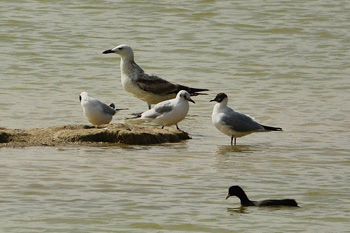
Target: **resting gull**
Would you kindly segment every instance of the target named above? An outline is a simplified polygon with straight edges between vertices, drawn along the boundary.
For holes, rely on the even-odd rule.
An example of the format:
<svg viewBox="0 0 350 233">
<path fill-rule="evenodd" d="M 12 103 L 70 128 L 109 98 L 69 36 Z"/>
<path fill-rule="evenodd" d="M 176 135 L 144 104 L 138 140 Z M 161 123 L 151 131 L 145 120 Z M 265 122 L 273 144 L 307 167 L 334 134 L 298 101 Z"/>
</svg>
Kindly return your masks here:
<svg viewBox="0 0 350 233">
<path fill-rule="evenodd" d="M 161 102 L 157 104 L 151 109 L 144 112 L 138 116 L 140 120 L 145 121 L 150 121 L 162 126 L 162 127 L 167 126 L 176 125 L 177 130 L 180 130 L 178 126 L 178 122 L 182 121 L 187 115 L 189 110 L 189 105 L 188 101 L 195 103 L 191 98 L 189 93 L 184 90 L 180 90 L 182 91 L 178 92 L 175 99 L 168 100 Z"/>
<path fill-rule="evenodd" d="M 218 102 L 213 109 L 212 118 L 212 122 L 217 129 L 223 133 L 231 137 L 231 146 L 234 138 L 234 145 L 236 145 L 236 138 L 245 136 L 252 133 L 257 132 L 282 131 L 282 129 L 280 128 L 262 125 L 253 120 L 251 117 L 242 113 L 234 111 L 234 110 L 227 106 L 228 100 L 228 96 L 224 93 L 218 93 L 214 100 L 210 100 L 210 102 L 214 101 Z"/>
<path fill-rule="evenodd" d="M 139 66 L 138 66 L 134 60 L 134 55 L 133 51 L 131 47 L 126 45 L 120 45 L 112 49 L 106 50 L 102 53 L 104 54 L 115 53 L 121 56 L 120 68 L 121 66 L 121 82 L 124 89 L 143 101 L 147 102 L 149 110 L 152 104 L 156 104 L 162 101 L 170 99 L 175 98 L 176 94 L 181 90 L 185 90 L 192 96 L 201 95 L 198 92 L 208 91 L 208 89 L 193 88 L 177 84 L 172 83 L 166 80 L 154 75 L 150 75 L 144 72 L 144 70 Z"/>
<path fill-rule="evenodd" d="M 127 110 L 125 109 L 115 109 L 115 106 L 112 102 L 112 104 L 108 106 L 108 105 L 94 98 L 90 97 L 89 96 L 87 92 L 83 92 L 79 95 L 79 99 L 81 103 L 85 117 L 88 119 L 91 124 L 96 125 L 108 124 L 111 122 L 113 115 L 114 115 L 120 110 Z"/>
</svg>

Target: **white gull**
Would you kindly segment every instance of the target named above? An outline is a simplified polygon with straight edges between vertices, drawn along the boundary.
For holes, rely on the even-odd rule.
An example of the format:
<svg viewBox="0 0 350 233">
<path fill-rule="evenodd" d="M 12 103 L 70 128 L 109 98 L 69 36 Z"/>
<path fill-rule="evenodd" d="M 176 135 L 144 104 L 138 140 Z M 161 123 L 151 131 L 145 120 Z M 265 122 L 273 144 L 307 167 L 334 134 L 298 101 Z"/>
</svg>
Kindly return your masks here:
<svg viewBox="0 0 350 233">
<path fill-rule="evenodd" d="M 176 95 L 176 98 L 174 99 L 164 101 L 157 104 L 151 109 L 144 112 L 138 116 L 141 121 L 149 121 L 157 124 L 163 126 L 161 127 L 167 126 L 176 125 L 176 127 L 179 131 L 178 123 L 184 119 L 187 115 L 189 110 L 189 105 L 188 101 L 195 103 L 191 98 L 189 92 L 182 90 Z"/>
<path fill-rule="evenodd" d="M 111 121 L 114 115 L 120 110 L 127 110 L 125 109 L 115 109 L 115 105 L 113 103 L 109 106 L 106 104 L 94 98 L 90 97 L 89 96 L 87 92 L 83 92 L 79 95 L 79 99 L 85 116 L 91 124 L 96 125 L 109 124 Z"/>
</svg>

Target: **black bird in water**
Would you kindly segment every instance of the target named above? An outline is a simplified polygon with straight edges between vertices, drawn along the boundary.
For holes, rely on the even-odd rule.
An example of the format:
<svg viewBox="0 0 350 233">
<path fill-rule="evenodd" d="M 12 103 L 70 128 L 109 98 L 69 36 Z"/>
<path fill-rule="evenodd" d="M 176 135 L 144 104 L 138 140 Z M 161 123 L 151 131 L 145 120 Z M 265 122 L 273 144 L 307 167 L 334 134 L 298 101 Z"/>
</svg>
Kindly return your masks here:
<svg viewBox="0 0 350 233">
<path fill-rule="evenodd" d="M 231 186 L 228 191 L 226 198 L 227 199 L 231 196 L 236 196 L 240 199 L 242 207 L 243 206 L 256 206 L 260 207 L 265 206 L 289 206 L 298 207 L 298 206 L 297 202 L 293 199 L 284 199 L 276 200 L 272 199 L 260 201 L 251 201 L 246 194 L 243 189 L 239 186 L 235 185 L 236 186 Z"/>
</svg>

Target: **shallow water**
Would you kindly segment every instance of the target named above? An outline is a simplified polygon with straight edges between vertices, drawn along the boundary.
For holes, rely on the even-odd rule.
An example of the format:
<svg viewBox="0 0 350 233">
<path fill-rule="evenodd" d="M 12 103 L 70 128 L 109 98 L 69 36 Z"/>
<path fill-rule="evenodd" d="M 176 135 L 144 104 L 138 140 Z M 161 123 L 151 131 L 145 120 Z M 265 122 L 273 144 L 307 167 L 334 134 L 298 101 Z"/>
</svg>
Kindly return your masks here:
<svg viewBox="0 0 350 233">
<path fill-rule="evenodd" d="M 119 107 L 128 107 L 131 111 L 118 114 L 112 122 L 119 122 L 131 112 L 137 112 L 147 109 L 147 105 L 123 91 L 120 82 L 119 57 L 112 55 L 102 55 L 102 51 L 124 43 L 134 47 L 136 61 L 147 71 L 178 83 L 211 89 L 209 95 L 196 97 L 196 104 L 191 106 L 189 116 L 179 125 L 194 138 L 182 143 L 150 146 L 72 147 L 0 148 L 0 232 L 287 232 L 346 232 L 350 227 L 349 114 L 349 63 L 350 59 L 349 4 L 345 1 L 322 1 L 264 2 L 255 0 L 247 2 L 223 1 L 166 1 L 156 4 L 144 1 L 76 1 L 72 3 L 37 1 L 6 1 L 1 1 L 0 66 L 0 127 L 15 128 L 43 127 L 64 124 L 86 124 L 78 98 L 79 93 L 86 90 L 93 96 L 106 102 L 113 102 Z M 284 132 L 249 135 L 238 140 L 238 146 L 231 148 L 229 138 L 217 131 L 211 123 L 212 100 L 218 92 L 225 92 L 229 97 L 229 106 L 253 116 L 263 124 L 282 127 Z M 228 187 L 234 184 L 242 186 L 253 200 L 272 198 L 295 198 L 302 208 L 240 208 L 237 197 L 224 201 Z"/>
</svg>

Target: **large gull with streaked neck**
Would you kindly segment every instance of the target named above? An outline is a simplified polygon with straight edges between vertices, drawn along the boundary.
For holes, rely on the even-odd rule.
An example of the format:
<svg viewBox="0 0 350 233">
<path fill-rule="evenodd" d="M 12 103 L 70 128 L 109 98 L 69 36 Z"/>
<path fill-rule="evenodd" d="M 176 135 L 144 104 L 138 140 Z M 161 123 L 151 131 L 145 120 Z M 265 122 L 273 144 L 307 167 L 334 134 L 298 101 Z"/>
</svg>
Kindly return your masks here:
<svg viewBox="0 0 350 233">
<path fill-rule="evenodd" d="M 121 79 L 122 85 L 124 89 L 138 98 L 144 101 L 148 104 L 150 110 L 152 104 L 156 104 L 165 100 L 171 99 L 176 97 L 177 93 L 182 90 L 186 90 L 191 96 L 202 94 L 198 92 L 208 91 L 208 89 L 192 88 L 190 87 L 172 83 L 168 81 L 157 76 L 145 73 L 143 69 L 134 61 L 134 53 L 131 47 L 126 45 L 120 45 L 112 49 L 106 50 L 102 53 L 104 54 L 115 53 L 121 56 L 120 68 L 121 66 Z"/>
</svg>

